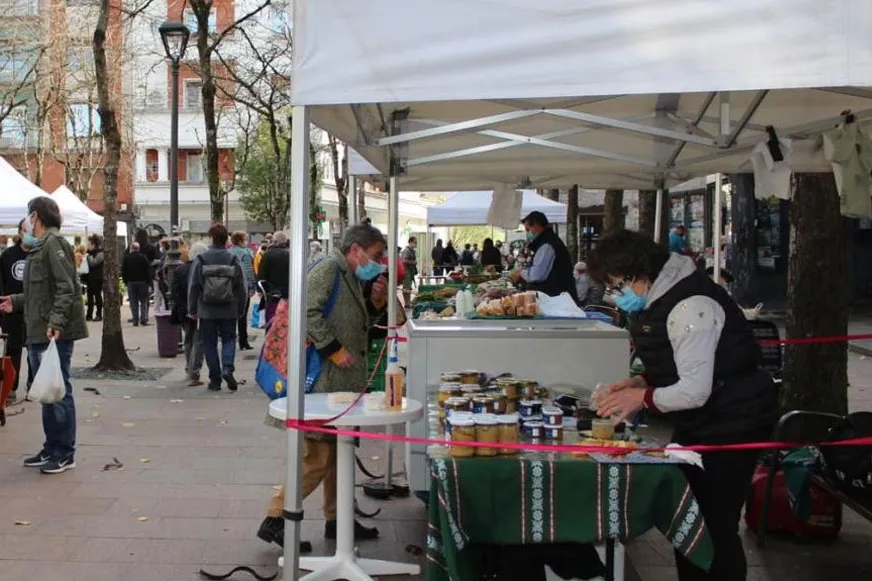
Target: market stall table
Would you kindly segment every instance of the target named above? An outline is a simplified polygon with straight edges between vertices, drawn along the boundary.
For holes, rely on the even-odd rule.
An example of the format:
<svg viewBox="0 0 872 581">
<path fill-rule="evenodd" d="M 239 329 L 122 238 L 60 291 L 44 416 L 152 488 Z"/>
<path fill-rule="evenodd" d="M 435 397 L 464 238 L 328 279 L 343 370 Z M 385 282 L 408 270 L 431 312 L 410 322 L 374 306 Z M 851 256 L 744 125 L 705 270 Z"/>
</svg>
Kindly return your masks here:
<svg viewBox="0 0 872 581">
<path fill-rule="evenodd" d="M 476 578 L 477 553 L 472 544 L 513 545 L 565 543 L 598 543 L 609 540 L 634 538 L 654 527 L 661 531 L 675 548 L 700 567 L 709 568 L 713 555 L 713 548 L 697 503 L 679 466 L 665 463 L 632 463 L 628 461 L 600 462 L 563 453 L 524 453 L 518 456 L 451 458 L 444 447 L 436 447 L 430 451 L 431 478 L 427 548 L 428 564 L 426 574 L 428 581 L 444 581 Z"/>
<path fill-rule="evenodd" d="M 300 559 L 300 569 L 313 571 L 301 579 L 308 581 L 347 579 L 351 581 L 372 581 L 372 576 L 395 575 L 420 575 L 420 567 L 416 565 L 369 559 L 357 558 L 354 551 L 354 476 L 355 472 L 354 437 L 339 435 L 337 453 L 337 538 L 335 555 L 328 557 L 305 557 Z M 417 420 L 423 415 L 423 403 L 405 398 L 403 409 L 398 411 L 378 410 L 365 410 L 361 400 L 351 410 L 328 425 L 332 427 L 341 428 L 387 426 Z M 334 418 L 348 406 L 331 406 L 328 402 L 328 394 L 314 393 L 305 396 L 305 420 L 325 420 Z M 287 417 L 287 398 L 281 398 L 271 402 L 269 406 L 269 416 L 284 423 Z M 279 566 L 283 567 L 283 558 L 279 558 Z"/>
</svg>

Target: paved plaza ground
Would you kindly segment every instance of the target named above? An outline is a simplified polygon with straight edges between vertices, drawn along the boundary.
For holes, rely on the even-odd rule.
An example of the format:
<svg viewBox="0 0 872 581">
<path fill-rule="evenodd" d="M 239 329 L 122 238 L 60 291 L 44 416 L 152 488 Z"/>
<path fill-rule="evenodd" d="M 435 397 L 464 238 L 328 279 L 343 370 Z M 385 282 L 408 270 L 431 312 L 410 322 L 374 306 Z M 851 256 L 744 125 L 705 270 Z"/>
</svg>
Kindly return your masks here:
<svg viewBox="0 0 872 581">
<path fill-rule="evenodd" d="M 139 328 L 125 327 L 125 341 L 137 366 L 168 371 L 159 381 L 147 382 L 94 380 L 75 382 L 79 420 L 77 469 L 59 476 L 44 476 L 20 466 L 23 455 L 37 452 L 42 441 L 39 406 L 30 402 L 14 410 L 25 409 L 0 430 L 0 581 L 185 581 L 197 579 L 200 568 L 219 573 L 241 564 L 254 566 L 262 573 L 273 573 L 279 552 L 254 537 L 272 488 L 282 480 L 284 461 L 282 432 L 264 425 L 266 400 L 253 384 L 254 356 L 242 358 L 237 376 L 248 381 L 237 394 L 207 394 L 203 388 L 189 388 L 183 383 L 182 358 L 160 359 L 157 355 L 155 326 Z M 872 574 L 872 525 L 847 512 L 842 537 L 834 543 L 809 543 L 774 537 L 765 552 L 757 552 L 752 534 L 745 535 L 752 581 L 867 580 Z M 413 498 L 379 503 L 358 494 L 363 510 L 383 509 L 373 522 L 381 531 L 380 541 L 360 543 L 361 555 L 424 563 L 423 556 L 411 554 L 425 545 L 426 524 L 423 504 Z M 663 581 L 675 579 L 670 548 L 654 531 L 630 544 L 628 580 Z M 872 410 L 872 357 L 850 354 L 851 405 L 854 410 Z M 318 493 L 307 501 L 303 537 L 312 541 L 316 554 L 330 551 L 331 545 L 324 541 Z M 73 367 L 93 366 L 99 355 L 100 323 L 90 323 L 92 338 L 76 345 Z M 384 466 L 384 446 L 365 443 L 360 456 L 378 473 Z M 82 391 L 84 387 L 96 388 L 98 393 Z"/>
</svg>

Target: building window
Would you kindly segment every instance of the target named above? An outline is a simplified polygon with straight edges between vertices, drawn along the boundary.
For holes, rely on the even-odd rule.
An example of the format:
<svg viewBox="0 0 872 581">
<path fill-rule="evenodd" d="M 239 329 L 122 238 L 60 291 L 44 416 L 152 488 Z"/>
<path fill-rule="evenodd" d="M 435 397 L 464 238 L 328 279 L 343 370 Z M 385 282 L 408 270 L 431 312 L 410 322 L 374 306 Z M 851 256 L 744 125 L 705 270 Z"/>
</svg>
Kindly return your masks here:
<svg viewBox="0 0 872 581">
<path fill-rule="evenodd" d="M 289 30 L 289 14 L 287 6 L 280 4 L 271 5 L 268 11 L 268 23 L 269 29 L 273 34 L 280 35 L 286 34 Z"/>
<path fill-rule="evenodd" d="M 73 104 L 69 106 L 69 111 L 67 121 L 67 137 L 72 138 L 81 138 L 99 135 L 101 130 L 101 124 L 97 106 L 92 104 Z"/>
<path fill-rule="evenodd" d="M 12 109 L 4 119 L 0 123 L 0 140 L 4 147 L 22 147 L 25 145 L 26 133 L 26 110 L 24 106 L 17 106 Z"/>
<path fill-rule="evenodd" d="M 185 12 L 184 18 L 185 24 L 191 33 L 193 35 L 197 35 L 199 27 L 197 18 L 194 12 L 189 10 Z M 213 9 L 209 14 L 208 21 L 208 32 L 213 34 L 217 32 L 217 22 L 216 13 Z"/>
<path fill-rule="evenodd" d="M 201 109 L 202 83 L 201 79 L 188 79 L 184 81 L 184 98 L 183 107 L 187 109 Z"/>
<path fill-rule="evenodd" d="M 199 154 L 188 153 L 186 157 L 186 169 L 187 173 L 185 182 L 193 183 L 202 183 L 204 180 L 204 173 L 203 156 Z"/>
<path fill-rule="evenodd" d="M 0 0 L 0 14 L 7 16 L 34 16 L 38 15 L 39 7 L 39 0 Z"/>
<path fill-rule="evenodd" d="M 91 47 L 77 46 L 68 49 L 68 71 L 73 74 L 80 71 L 89 71 L 93 69 L 94 60 Z"/>
<path fill-rule="evenodd" d="M 151 182 L 157 182 L 159 179 L 159 166 L 158 151 L 154 149 L 148 149 L 146 152 L 146 181 Z"/>
<path fill-rule="evenodd" d="M 0 54 L 0 83 L 19 83 L 25 81 L 30 72 L 27 56 L 7 53 L 5 54 Z"/>
</svg>

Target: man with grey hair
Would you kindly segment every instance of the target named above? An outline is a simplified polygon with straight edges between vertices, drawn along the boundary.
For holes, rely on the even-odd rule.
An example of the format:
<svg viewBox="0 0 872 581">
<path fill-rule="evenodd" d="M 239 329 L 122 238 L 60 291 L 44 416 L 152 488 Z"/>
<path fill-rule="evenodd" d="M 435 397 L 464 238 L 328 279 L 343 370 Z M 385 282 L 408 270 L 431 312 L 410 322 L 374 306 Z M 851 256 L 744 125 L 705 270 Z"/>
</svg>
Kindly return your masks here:
<svg viewBox="0 0 872 581">
<path fill-rule="evenodd" d="M 312 267 L 307 276 L 307 299 L 306 308 L 308 337 L 323 359 L 321 372 L 313 387 L 314 392 L 361 391 L 367 384 L 368 331 L 385 310 L 389 296 L 385 274 L 386 268 L 382 262 L 386 248 L 385 238 L 379 230 L 369 225 L 360 224 L 347 229 L 340 249 L 335 250 L 326 258 Z M 319 434 L 306 433 L 304 443 L 302 487 L 304 497 L 311 495 L 323 481 L 324 493 L 325 539 L 336 539 L 336 439 Z M 271 498 L 267 515 L 258 532 L 258 537 L 265 541 L 284 545 L 283 489 Z M 355 522 L 354 533 L 357 540 L 378 538 L 378 530 Z"/>
<path fill-rule="evenodd" d="M 139 242 L 133 242 L 130 247 L 130 252 L 124 256 L 121 269 L 121 278 L 127 288 L 133 326 L 148 325 L 149 297 L 149 290 L 151 279 L 151 265 L 149 259 L 142 251 Z"/>
<path fill-rule="evenodd" d="M 266 316 L 265 321 L 267 325 L 274 315 L 279 300 L 288 298 L 289 274 L 289 238 L 287 233 L 279 231 L 273 234 L 273 244 L 266 252 L 260 264 L 258 279 L 267 294 L 266 299 Z"/>
<path fill-rule="evenodd" d="M 174 318 L 182 328 L 184 336 L 184 349 L 186 365 L 186 373 L 189 387 L 203 386 L 200 376 L 204 358 L 202 344 L 198 327 L 198 321 L 187 316 L 188 310 L 188 294 L 191 265 L 194 260 L 208 250 L 208 246 L 200 240 L 191 246 L 186 258 L 183 254 L 184 263 L 176 268 L 172 278 L 171 294 L 174 302 Z"/>
</svg>

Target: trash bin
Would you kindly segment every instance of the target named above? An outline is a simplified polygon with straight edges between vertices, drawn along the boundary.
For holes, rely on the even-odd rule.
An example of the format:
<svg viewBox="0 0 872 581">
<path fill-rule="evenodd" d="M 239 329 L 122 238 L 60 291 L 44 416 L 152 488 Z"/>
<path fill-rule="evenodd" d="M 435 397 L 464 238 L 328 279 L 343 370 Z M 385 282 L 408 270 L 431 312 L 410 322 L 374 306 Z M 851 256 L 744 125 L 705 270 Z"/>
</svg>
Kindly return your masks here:
<svg viewBox="0 0 872 581">
<path fill-rule="evenodd" d="M 165 311 L 155 314 L 157 332 L 158 352 L 160 357 L 165 358 L 175 358 L 179 351 L 179 344 L 181 341 L 181 327 L 170 322 L 170 312 Z"/>
</svg>

